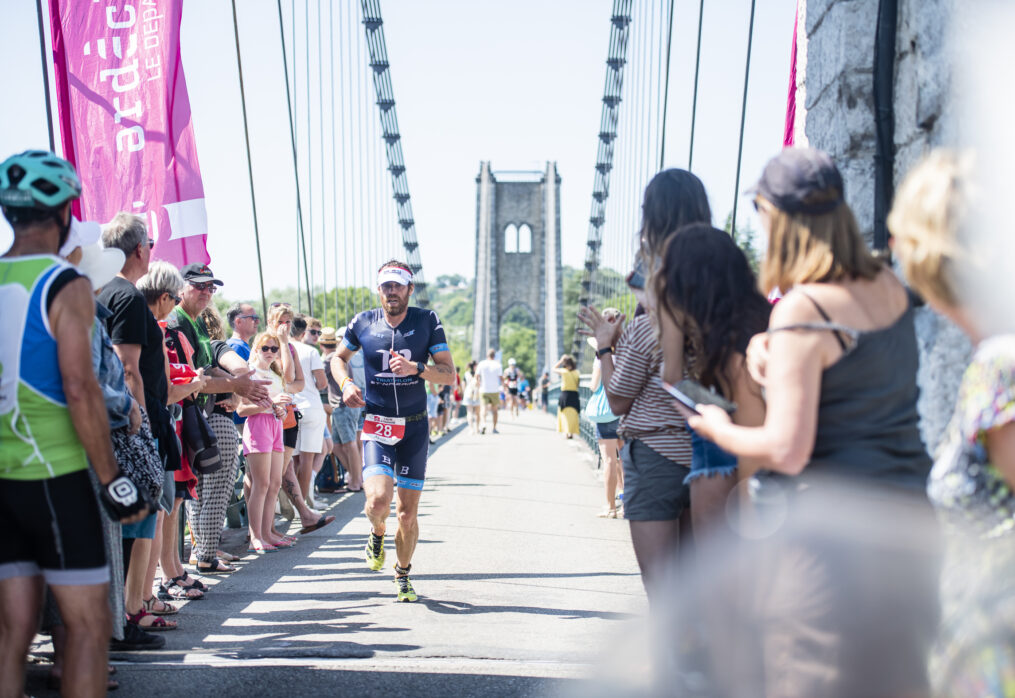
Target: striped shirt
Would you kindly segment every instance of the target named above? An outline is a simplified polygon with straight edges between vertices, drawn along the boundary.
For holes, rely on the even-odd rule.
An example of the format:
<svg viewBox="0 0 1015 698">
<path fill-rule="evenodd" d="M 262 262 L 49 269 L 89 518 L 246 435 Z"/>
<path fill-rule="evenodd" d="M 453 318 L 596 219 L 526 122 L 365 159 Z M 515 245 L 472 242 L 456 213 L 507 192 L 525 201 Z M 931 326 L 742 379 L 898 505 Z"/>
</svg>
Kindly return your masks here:
<svg viewBox="0 0 1015 698">
<path fill-rule="evenodd" d="M 633 400 L 628 412 L 623 416 L 617 433 L 626 440 L 637 439 L 668 459 L 689 468 L 691 461 L 691 442 L 684 418 L 670 405 L 672 398 L 663 388 L 660 373 L 663 356 L 648 315 L 641 315 L 633 319 L 623 331 L 615 349 L 614 370 L 606 389 L 612 395 Z"/>
</svg>

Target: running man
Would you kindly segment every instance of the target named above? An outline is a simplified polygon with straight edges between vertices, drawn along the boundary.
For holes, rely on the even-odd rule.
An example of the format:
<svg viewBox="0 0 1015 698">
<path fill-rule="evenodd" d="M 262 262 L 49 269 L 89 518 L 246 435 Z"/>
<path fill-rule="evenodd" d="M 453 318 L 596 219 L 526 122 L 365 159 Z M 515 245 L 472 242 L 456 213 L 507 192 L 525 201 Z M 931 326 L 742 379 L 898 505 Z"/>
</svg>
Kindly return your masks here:
<svg viewBox="0 0 1015 698">
<path fill-rule="evenodd" d="M 408 306 L 414 289 L 411 269 L 405 264 L 392 259 L 379 269 L 377 285 L 382 307 L 358 313 L 348 325 L 343 342 L 332 361 L 332 372 L 342 392 L 342 402 L 351 407 L 366 407 L 363 434 L 363 471 L 366 500 L 365 513 L 372 527 L 366 546 L 366 562 L 372 571 L 381 571 L 385 560 L 384 541 L 387 520 L 396 484 L 398 489 L 395 578 L 398 602 L 412 602 L 418 600 L 409 577 L 412 557 L 419 535 L 417 512 L 424 481 L 429 447 L 429 429 L 426 405 L 426 381 L 441 385 L 454 382 L 454 365 L 440 320 L 433 311 Z M 367 385 L 363 391 L 349 377 L 349 361 L 360 348 L 364 353 Z M 434 364 L 427 365 L 427 359 L 432 357 Z"/>
</svg>

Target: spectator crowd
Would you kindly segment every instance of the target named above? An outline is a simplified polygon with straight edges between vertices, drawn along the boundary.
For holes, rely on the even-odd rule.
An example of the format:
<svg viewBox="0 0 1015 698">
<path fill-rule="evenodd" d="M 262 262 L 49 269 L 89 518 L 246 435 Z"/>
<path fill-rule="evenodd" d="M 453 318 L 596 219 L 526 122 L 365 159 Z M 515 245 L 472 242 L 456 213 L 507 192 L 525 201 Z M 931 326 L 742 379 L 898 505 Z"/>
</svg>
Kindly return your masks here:
<svg viewBox="0 0 1015 698">
<path fill-rule="evenodd" d="M 645 189 L 636 267 L 627 279 L 638 305 L 630 319 L 615 309 L 580 308 L 579 317 L 595 351 L 593 394 L 583 414 L 594 421 L 605 476 L 606 518 L 625 518 L 651 606 L 674 604 L 674 582 L 709 569 L 709 556 L 754 540 L 750 552 L 771 563 L 710 576 L 695 611 L 708 622 L 687 624 L 673 650 L 690 654 L 719 694 L 740 694 L 745 684 L 766 695 L 989 695 L 976 686 L 1008 686 L 1015 675 L 1015 597 L 1001 592 L 1015 562 L 1015 341 L 973 308 L 961 282 L 985 263 L 963 234 L 976 194 L 970 154 L 935 151 L 903 181 L 888 220 L 900 273 L 868 249 L 849 208 L 838 167 L 820 151 L 790 147 L 771 159 L 751 193 L 763 227 L 765 253 L 757 274 L 729 234 L 714 228 L 706 189 L 694 174 L 677 168 L 660 171 Z M 181 601 L 198 600 L 210 591 L 197 575 L 229 574 L 237 558 L 222 550 L 223 520 L 241 479 L 251 554 L 281 552 L 334 520 L 317 507 L 314 482 L 330 456 L 344 468 L 346 489 L 362 491 L 362 408 L 347 406 L 330 367 L 340 341 L 336 330 L 277 302 L 261 317 L 249 303 L 234 304 L 221 319 L 211 299 L 223 283 L 204 263 L 177 267 L 149 259 L 153 243 L 144 218 L 122 212 L 101 229 L 72 219 L 69 208 L 82 192 L 73 167 L 50 153 L 30 150 L 0 164 L 0 200 L 15 241 L 0 263 L 6 333 L 0 345 L 0 526 L 10 538 L 0 557 L 0 694 L 22 691 L 25 654 L 41 619 L 56 651 L 51 680 L 102 690 L 108 684 L 107 649 L 146 650 L 163 646 Z M 533 385 L 511 358 L 504 367 L 494 349 L 447 385 L 429 385 L 427 408 L 432 440 L 447 432 L 462 405 L 472 434 L 498 433 L 498 414 L 546 404 L 550 371 Z M 925 303 L 954 322 L 976 345 L 942 449 L 932 459 L 918 431 L 916 307 Z M 771 517 L 799 529 L 827 500 L 860 519 L 875 500 L 889 529 L 897 514 L 915 517 L 918 540 L 943 540 L 940 559 L 933 545 L 877 546 L 873 537 L 804 537 L 781 547 Z M 556 423 L 568 439 L 579 432 L 581 409 L 576 359 L 564 354 L 551 369 L 562 381 Z M 189 523 L 192 556 L 180 559 L 180 517 Z M 301 520 L 298 536 L 279 529 L 276 510 Z M 350 379 L 364 388 L 362 357 L 350 361 Z M 762 594 L 740 593 L 743 573 Z"/>
</svg>

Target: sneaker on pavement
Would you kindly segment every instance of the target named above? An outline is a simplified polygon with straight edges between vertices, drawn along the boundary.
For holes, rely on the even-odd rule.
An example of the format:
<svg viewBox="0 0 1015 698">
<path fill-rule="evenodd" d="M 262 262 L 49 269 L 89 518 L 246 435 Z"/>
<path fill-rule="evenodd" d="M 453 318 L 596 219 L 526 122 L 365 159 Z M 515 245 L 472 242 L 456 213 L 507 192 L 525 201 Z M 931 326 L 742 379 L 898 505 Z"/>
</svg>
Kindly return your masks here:
<svg viewBox="0 0 1015 698">
<path fill-rule="evenodd" d="M 395 577 L 395 583 L 397 587 L 397 602 L 415 602 L 418 598 L 415 592 L 410 579 L 407 573 L 403 575 Z"/>
<path fill-rule="evenodd" d="M 369 535 L 365 550 L 367 566 L 373 571 L 381 571 L 385 559 L 384 540 L 383 536 L 377 536 L 371 531 Z"/>
<path fill-rule="evenodd" d="M 165 637 L 144 631 L 137 624 L 128 622 L 124 626 L 124 640 L 110 639 L 110 650 L 119 652 L 126 651 L 142 651 L 159 649 L 165 645 Z"/>
</svg>

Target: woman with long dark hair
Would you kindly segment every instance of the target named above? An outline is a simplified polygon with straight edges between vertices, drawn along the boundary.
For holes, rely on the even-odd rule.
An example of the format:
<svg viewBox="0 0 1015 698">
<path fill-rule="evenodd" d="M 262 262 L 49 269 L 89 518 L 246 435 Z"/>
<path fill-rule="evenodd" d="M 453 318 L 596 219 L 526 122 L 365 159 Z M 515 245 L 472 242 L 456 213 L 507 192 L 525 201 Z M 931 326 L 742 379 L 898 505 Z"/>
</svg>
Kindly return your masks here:
<svg viewBox="0 0 1015 698">
<path fill-rule="evenodd" d="M 752 336 L 767 329 L 771 306 L 758 289 L 756 279 L 746 257 L 729 234 L 705 224 L 693 224 L 670 235 L 664 244 L 660 265 L 649 286 L 656 301 L 657 322 L 663 335 L 680 334 L 685 338 L 687 375 L 738 405 L 732 417 L 735 423 L 747 426 L 758 426 L 764 422 L 765 407 L 761 387 L 750 377 L 746 362 L 746 350 Z M 725 503 L 739 478 L 749 477 L 754 469 L 744 462 L 738 471 L 738 459 L 692 431 L 692 466 L 686 481 L 690 488 L 692 523 L 697 538 L 722 514 Z M 668 363 L 663 372 L 663 379 L 673 385 L 683 377 Z"/>
<path fill-rule="evenodd" d="M 691 445 L 684 418 L 667 405 L 671 400 L 663 388 L 660 373 L 664 360 L 664 349 L 652 321 L 651 297 L 645 294 L 644 281 L 659 266 L 663 243 L 670 233 L 688 224 L 711 222 L 711 210 L 701 180 L 686 170 L 670 169 L 657 173 L 645 189 L 636 268 L 627 281 L 639 302 L 639 310 L 625 328 L 623 315 L 611 321 L 593 307 L 579 309 L 579 318 L 590 328 L 582 332 L 596 337 L 604 386 L 612 412 L 621 417 L 618 433 L 623 440 L 622 458 L 624 477 L 624 516 L 629 520 L 634 550 L 650 597 L 663 588 L 661 573 L 678 549 L 678 540 L 689 528 L 689 490 L 684 481 L 691 468 Z M 672 360 L 681 363 L 683 340 Z M 668 351 L 664 361 L 672 362 Z"/>
</svg>

